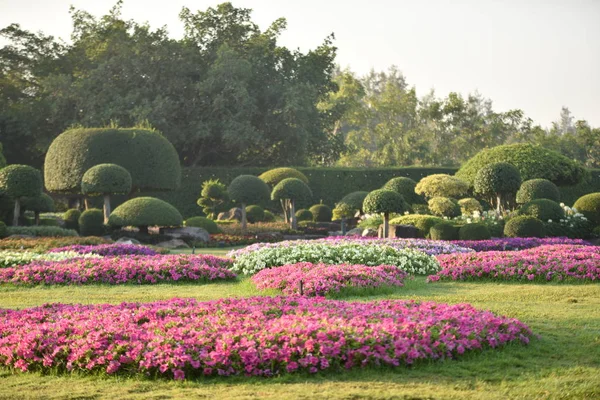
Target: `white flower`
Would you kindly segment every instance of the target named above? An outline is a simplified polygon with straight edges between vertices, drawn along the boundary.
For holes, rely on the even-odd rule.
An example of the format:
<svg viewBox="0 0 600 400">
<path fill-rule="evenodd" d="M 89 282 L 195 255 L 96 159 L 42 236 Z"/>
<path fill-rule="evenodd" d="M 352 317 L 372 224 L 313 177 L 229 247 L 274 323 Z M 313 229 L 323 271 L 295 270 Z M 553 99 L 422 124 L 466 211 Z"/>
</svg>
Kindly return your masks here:
<svg viewBox="0 0 600 400">
<path fill-rule="evenodd" d="M 472 223 L 472 219 L 471 218 L 467 218 L 466 222 L 467 220 L 467 223 Z"/>
<path fill-rule="evenodd" d="M 552 219 L 548 219 L 548 223 L 552 223 L 553 222 Z"/>
<path fill-rule="evenodd" d="M 561 207 L 565 208 L 565 203 L 561 202 L 560 205 Z"/>
</svg>

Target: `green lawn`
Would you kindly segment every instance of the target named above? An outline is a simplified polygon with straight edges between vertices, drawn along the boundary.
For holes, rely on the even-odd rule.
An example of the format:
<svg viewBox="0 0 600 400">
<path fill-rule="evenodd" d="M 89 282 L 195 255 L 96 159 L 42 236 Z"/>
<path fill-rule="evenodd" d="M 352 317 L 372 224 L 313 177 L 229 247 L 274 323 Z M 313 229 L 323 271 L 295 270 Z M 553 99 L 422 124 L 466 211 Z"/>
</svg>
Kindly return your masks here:
<svg viewBox="0 0 600 400">
<path fill-rule="evenodd" d="M 365 301 L 383 298 L 410 298 L 452 303 L 468 302 L 480 308 L 517 318 L 528 324 L 541 338 L 528 346 L 512 345 L 502 349 L 469 354 L 456 361 L 422 363 L 410 368 L 405 367 L 322 373 L 315 375 L 290 375 L 273 378 L 214 378 L 181 383 L 168 381 L 118 377 L 27 373 L 17 373 L 0 368 L 0 398 L 144 399 L 225 398 L 246 399 L 257 398 L 280 399 L 492 399 L 523 398 L 600 399 L 600 284 L 547 284 L 445 283 L 426 284 L 423 278 L 416 278 L 404 287 L 383 295 L 348 299 Z M 50 302 L 85 303 L 118 303 L 124 301 L 148 301 L 177 297 L 193 297 L 204 300 L 230 296 L 250 296 L 259 294 L 246 278 L 237 282 L 201 285 L 187 284 L 142 286 L 126 285 L 122 286 L 44 287 L 28 288 L 0 287 L 0 307 L 23 308 Z"/>
</svg>

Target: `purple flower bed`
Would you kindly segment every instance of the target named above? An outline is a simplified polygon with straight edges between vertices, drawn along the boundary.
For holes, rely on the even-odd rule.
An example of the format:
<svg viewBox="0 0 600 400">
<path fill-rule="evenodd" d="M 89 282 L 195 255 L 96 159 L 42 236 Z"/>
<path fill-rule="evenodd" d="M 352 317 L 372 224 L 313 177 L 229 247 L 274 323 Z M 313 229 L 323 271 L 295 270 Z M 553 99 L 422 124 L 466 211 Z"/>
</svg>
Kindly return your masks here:
<svg viewBox="0 0 600 400">
<path fill-rule="evenodd" d="M 488 240 L 483 240 L 451 241 L 455 245 L 472 249 L 478 252 L 485 251 L 493 251 L 520 250 L 532 248 L 544 245 L 555 245 L 564 244 L 589 246 L 589 243 L 581 239 L 572 239 L 564 237 L 555 237 L 551 238 L 496 238 Z"/>
<path fill-rule="evenodd" d="M 25 266 L 0 269 L 0 283 L 25 284 L 45 284 L 49 285 L 58 284 L 76 285 L 94 283 L 119 284 L 127 283 L 150 284 L 161 282 L 186 281 L 209 281 L 229 279 L 233 279 L 237 276 L 227 268 L 231 265 L 230 260 L 212 256 L 200 255 L 163 255 L 161 256 L 140 256 L 110 257 L 87 259 L 79 258 L 56 262 L 46 261 L 34 262 Z"/>
<path fill-rule="evenodd" d="M 480 311 L 467 304 L 450 305 L 437 303 L 396 300 L 367 303 L 333 301 L 322 298 L 290 297 L 257 297 L 201 302 L 191 299 L 175 299 L 146 304 L 124 303 L 117 305 L 77 305 L 51 304 L 24 310 L 0 310 L 0 364 L 17 368 L 23 371 L 48 369 L 137 373 L 157 374 L 178 379 L 206 375 L 243 375 L 272 376 L 288 372 L 345 369 L 373 365 L 400 366 L 422 360 L 454 358 L 467 351 L 494 348 L 513 341 L 527 344 L 532 336 L 531 330 L 518 320 L 494 315 L 488 311 Z"/>
<path fill-rule="evenodd" d="M 272 289 L 278 289 L 288 295 L 300 294 L 300 282 L 302 282 L 303 294 L 310 296 L 322 296 L 329 293 L 338 292 L 343 288 L 351 287 L 362 288 L 374 288 L 384 286 L 403 286 L 403 280 L 409 275 L 397 267 L 388 265 L 374 266 L 342 264 L 341 265 L 315 264 L 307 262 L 287 265 L 275 268 L 264 269 L 252 277 L 253 282 L 259 290 Z"/>
<path fill-rule="evenodd" d="M 443 269 L 436 274 L 428 277 L 428 281 L 451 280 L 479 280 L 483 279 L 494 280 L 536 281 L 540 282 L 553 281 L 600 281 L 600 247 L 594 246 L 562 245 L 547 245 L 519 251 L 493 251 L 465 254 L 440 255 L 436 257 Z"/>
<path fill-rule="evenodd" d="M 82 254 L 96 254 L 102 256 L 112 256 L 135 255 L 146 255 L 150 256 L 159 254 L 156 251 L 149 247 L 140 245 L 115 243 L 116 244 L 88 245 L 74 245 L 57 248 L 51 250 L 48 252 L 58 252 L 73 251 Z"/>
</svg>

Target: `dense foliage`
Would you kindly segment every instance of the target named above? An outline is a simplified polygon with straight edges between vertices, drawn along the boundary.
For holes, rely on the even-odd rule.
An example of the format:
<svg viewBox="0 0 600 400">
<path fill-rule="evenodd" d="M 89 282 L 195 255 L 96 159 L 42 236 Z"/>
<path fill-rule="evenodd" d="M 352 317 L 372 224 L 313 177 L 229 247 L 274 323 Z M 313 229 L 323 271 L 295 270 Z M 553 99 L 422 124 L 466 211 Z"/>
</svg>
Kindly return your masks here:
<svg viewBox="0 0 600 400">
<path fill-rule="evenodd" d="M 130 173 L 124 168 L 116 164 L 105 163 L 96 165 L 92 167 L 84 173 L 81 182 L 81 192 L 86 195 L 123 194 L 128 194 L 132 188 L 132 178 Z"/>
<path fill-rule="evenodd" d="M 109 219 L 109 224 L 116 227 L 133 226 L 137 227 L 160 226 L 164 227 L 175 226 L 180 226 L 184 223 L 181 214 L 171 205 L 161 200 L 150 197 L 138 197 L 130 200 L 122 204 L 113 211 Z"/>
<path fill-rule="evenodd" d="M 240 175 L 233 180 L 228 186 L 227 191 L 229 196 L 234 202 L 248 205 L 251 204 L 264 204 L 269 199 L 270 190 L 266 183 L 257 177 L 252 175 Z"/>
<path fill-rule="evenodd" d="M 558 187 L 550 181 L 546 179 L 530 179 L 522 183 L 516 195 L 516 199 L 517 203 L 522 204 L 538 199 L 548 199 L 557 202 L 560 200 L 560 193 Z"/>
<path fill-rule="evenodd" d="M 24 197 L 36 197 L 41 195 L 43 187 L 42 178 L 39 170 L 27 165 L 14 164 L 0 169 L 0 188 L 4 194 L 13 199 L 20 199 Z"/>
<path fill-rule="evenodd" d="M 64 221 L 65 225 L 65 228 L 77 231 L 79 230 L 79 222 L 78 222 L 81 215 L 81 211 L 78 209 L 73 208 L 75 209 L 70 209 L 65 212 L 62 217 Z"/>
<path fill-rule="evenodd" d="M 332 209 L 326 205 L 322 204 L 317 204 L 312 206 L 309 210 L 312 214 L 313 218 L 312 218 L 314 222 L 330 222 L 333 216 Z"/>
<path fill-rule="evenodd" d="M 446 217 L 451 218 L 456 217 L 461 215 L 461 208 L 456 200 L 451 198 L 445 197 L 434 197 L 428 200 L 428 207 L 432 214 L 442 217 Z"/>
<path fill-rule="evenodd" d="M 424 204 L 424 199 L 415 192 L 417 182 L 410 178 L 406 177 L 397 177 L 391 179 L 383 185 L 382 189 L 391 190 L 396 192 L 403 196 L 405 200 L 409 205 L 416 204 Z"/>
<path fill-rule="evenodd" d="M 441 197 L 460 198 L 467 194 L 469 188 L 467 183 L 453 176 L 445 174 L 433 174 L 421 179 L 415 188 L 415 192 L 420 195 L 422 195 L 428 199 L 435 197 Z"/>
<path fill-rule="evenodd" d="M 262 206 L 254 205 L 250 205 L 246 207 L 246 216 L 249 223 L 253 223 L 262 222 L 264 219 L 265 211 Z"/>
<path fill-rule="evenodd" d="M 312 199 L 312 190 L 301 180 L 297 178 L 286 178 L 279 182 L 273 189 L 271 196 L 271 200 L 278 200 L 289 199 L 301 204 L 308 202 Z"/>
<path fill-rule="evenodd" d="M 475 193 L 486 200 L 500 211 L 510 205 L 514 200 L 515 195 L 520 188 L 522 180 L 519 172 L 517 168 L 511 164 L 503 162 L 498 162 L 485 165 L 477 172 L 473 184 Z"/>
<path fill-rule="evenodd" d="M 259 178 L 272 187 L 276 186 L 280 182 L 284 179 L 291 178 L 296 178 L 301 180 L 306 184 L 310 183 L 308 179 L 303 173 L 296 169 L 287 167 L 282 167 L 269 170 L 259 175 Z"/>
<path fill-rule="evenodd" d="M 432 240 L 457 240 L 459 237 L 459 228 L 451 223 L 444 221 L 437 224 L 431 227 L 430 231 L 429 236 Z"/>
<path fill-rule="evenodd" d="M 543 237 L 545 232 L 543 222 L 537 218 L 527 215 L 522 215 L 511 218 L 506 224 L 504 228 L 504 235 L 508 237 L 521 237 L 525 238 L 534 237 Z"/>
<path fill-rule="evenodd" d="M 595 224 L 600 226 L 600 192 L 598 193 L 593 193 L 585 195 L 580 198 L 575 202 L 574 207 L 575 208 L 584 215 Z"/>
<path fill-rule="evenodd" d="M 392 219 L 390 223 L 394 225 L 411 225 L 416 227 L 419 231 L 421 235 L 425 238 L 429 237 L 431 227 L 443 221 L 442 218 L 430 215 L 420 215 L 415 214 L 411 215 L 406 215 Z"/>
<path fill-rule="evenodd" d="M 459 228 L 458 234 L 459 240 L 463 241 L 474 240 L 487 240 L 491 238 L 491 234 L 489 230 L 485 224 L 479 223 L 469 223 Z"/>
<path fill-rule="evenodd" d="M 519 210 L 519 214 L 532 216 L 544 222 L 560 221 L 565 215 L 563 208 L 557 202 L 543 198 L 541 199 L 533 200 L 523 205 Z"/>
<path fill-rule="evenodd" d="M 85 210 L 80 216 L 78 220 L 79 232 L 82 236 L 101 236 L 105 234 L 104 221 L 104 214 L 102 210 L 98 209 L 90 208 L 92 209 Z"/>
<path fill-rule="evenodd" d="M 183 222 L 186 227 L 197 227 L 205 229 L 209 234 L 216 234 L 221 232 L 216 222 L 206 217 L 196 216 L 188 219 Z"/>
</svg>

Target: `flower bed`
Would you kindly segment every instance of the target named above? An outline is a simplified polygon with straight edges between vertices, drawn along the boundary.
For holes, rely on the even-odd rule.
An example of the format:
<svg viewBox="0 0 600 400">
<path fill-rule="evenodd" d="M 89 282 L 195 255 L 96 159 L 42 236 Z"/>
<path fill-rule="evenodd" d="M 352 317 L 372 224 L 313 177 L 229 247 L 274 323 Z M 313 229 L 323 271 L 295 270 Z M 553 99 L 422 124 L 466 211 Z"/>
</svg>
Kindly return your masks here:
<svg viewBox="0 0 600 400">
<path fill-rule="evenodd" d="M 48 237 L 26 238 L 19 238 L 13 237 L 5 238 L 0 240 L 0 250 L 31 250 L 37 252 L 44 252 L 51 249 L 61 247 L 72 245 L 95 245 L 112 243 L 112 241 L 99 237 L 76 237 Z"/>
<path fill-rule="evenodd" d="M 600 281 L 600 247 L 592 246 L 564 245 L 547 245 L 525 250 L 501 252 L 495 251 L 467 254 L 440 255 L 436 257 L 443 269 L 436 274 L 428 277 L 428 281 L 449 280 L 479 280 L 483 279 L 500 280 L 535 281 Z"/>
<path fill-rule="evenodd" d="M 6 268 L 0 270 L 0 283 L 27 284 L 45 284 L 49 285 L 58 284 L 76 285 L 94 283 L 119 284 L 127 283 L 150 284 L 161 282 L 186 281 L 208 281 L 232 279 L 237 276 L 227 268 L 230 266 L 230 260 L 212 256 L 198 255 L 160 255 L 152 256 L 107 257 L 94 259 L 86 259 L 80 258 L 57 262 L 35 262 L 28 265 L 16 268 Z"/>
<path fill-rule="evenodd" d="M 451 305 L 400 300 L 366 303 L 334 301 L 317 298 L 256 297 L 244 299 L 225 299 L 209 302 L 199 302 L 193 299 L 175 299 L 147 304 L 125 303 L 118 305 L 74 305 L 52 304 L 24 310 L 0 310 L 0 363 L 23 370 L 72 370 L 157 374 L 178 379 L 206 375 L 246 375 L 271 376 L 291 372 L 347 369 L 372 365 L 400 366 L 422 360 L 455 358 L 467 351 L 494 348 L 513 341 L 527 344 L 532 336 L 531 330 L 518 320 L 497 316 L 488 311 L 480 311 L 467 304 Z"/>
<path fill-rule="evenodd" d="M 545 245 L 557 245 L 561 244 L 574 245 L 589 245 L 591 244 L 581 239 L 571 239 L 564 237 L 554 237 L 552 238 L 496 238 L 488 240 L 454 241 L 450 242 L 456 245 L 472 249 L 478 252 L 487 251 L 506 251 L 519 250 L 533 248 Z"/>
<path fill-rule="evenodd" d="M 67 251 L 43 254 L 27 251 L 11 251 L 5 250 L 0 252 L 0 268 L 14 267 L 28 264 L 37 261 L 59 261 L 77 258 L 98 258 L 101 256 L 95 255 L 84 255 L 71 251 Z"/>
<path fill-rule="evenodd" d="M 297 263 L 276 268 L 266 269 L 261 271 L 252 277 L 253 282 L 259 290 L 272 289 L 279 289 L 286 295 L 301 294 L 312 296 L 321 296 L 331 293 L 338 292 L 343 288 L 353 287 L 358 288 L 375 288 L 385 286 L 402 286 L 407 273 L 394 266 L 385 265 L 377 266 L 355 265 L 346 264 L 336 265 L 305 263 Z M 300 282 L 302 282 L 302 294 L 300 288 Z"/>
<path fill-rule="evenodd" d="M 371 243 L 352 243 L 340 244 L 320 242 L 301 241 L 285 246 L 264 246 L 253 251 L 234 251 L 227 254 L 234 257 L 233 270 L 239 272 L 250 275 L 267 268 L 302 262 L 333 264 L 363 264 L 368 266 L 387 265 L 397 266 L 404 271 L 413 274 L 423 274 L 434 273 L 439 270 L 439 266 L 435 258 L 424 253 L 410 249 L 398 250 L 388 246 Z"/>
<path fill-rule="evenodd" d="M 212 234 L 210 236 L 210 240 L 207 244 L 202 244 L 202 247 L 229 247 L 247 245 L 258 243 L 269 243 L 281 241 L 282 236 L 277 233 L 272 234 L 266 233 L 261 233 L 253 235 L 250 234 L 246 235 Z"/>
<path fill-rule="evenodd" d="M 69 251 L 81 254 L 96 254 L 102 256 L 113 256 L 136 255 L 157 255 L 158 253 L 150 247 L 140 245 L 117 243 L 112 244 L 92 245 L 73 245 L 50 250 L 50 253 Z"/>
</svg>

